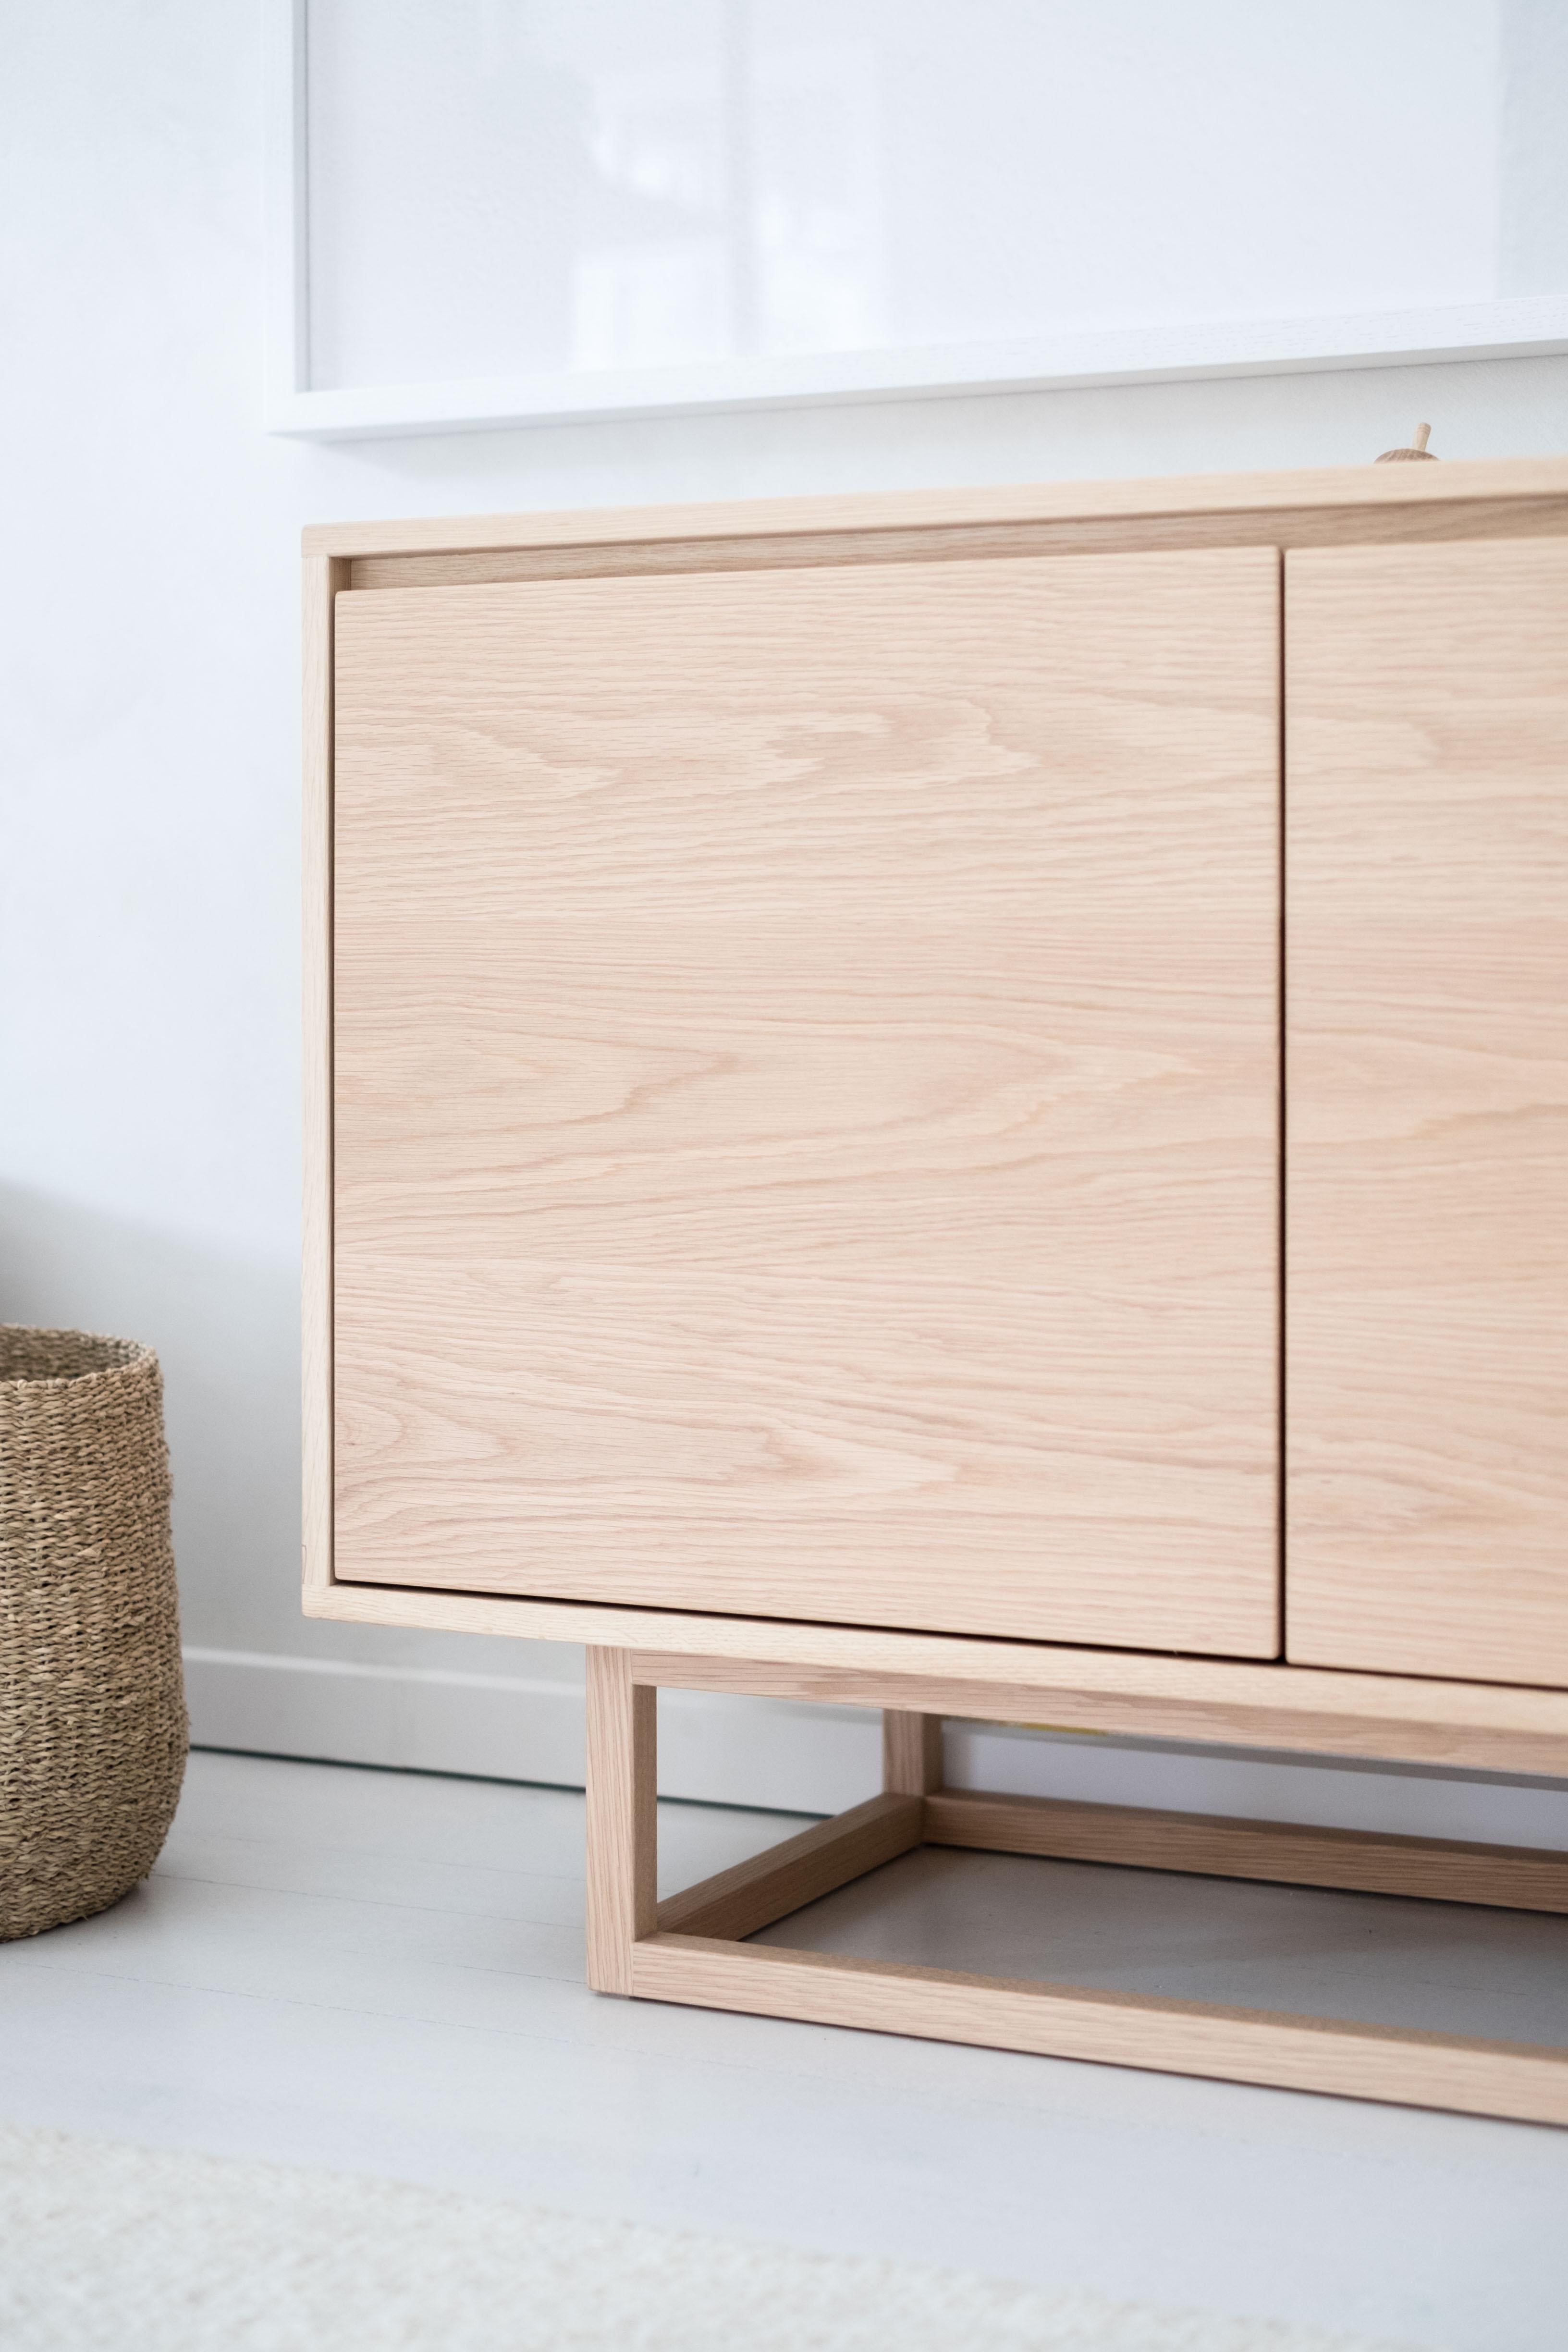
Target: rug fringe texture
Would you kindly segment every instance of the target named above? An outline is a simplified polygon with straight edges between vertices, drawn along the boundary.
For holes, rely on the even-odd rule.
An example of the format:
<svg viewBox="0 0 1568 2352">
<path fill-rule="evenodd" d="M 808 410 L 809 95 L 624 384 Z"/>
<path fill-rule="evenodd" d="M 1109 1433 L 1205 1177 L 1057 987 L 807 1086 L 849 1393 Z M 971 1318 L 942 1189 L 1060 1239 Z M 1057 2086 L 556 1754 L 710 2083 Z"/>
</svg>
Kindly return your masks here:
<svg viewBox="0 0 1568 2352">
<path fill-rule="evenodd" d="M 379 2180 L 137 2147 L 0 2125 L 0 2341 L 9 2352 L 1436 2352 L 1270 2322 L 1113 2303 L 1089 2292 L 1054 2294 L 928 2267 L 676 2234 Z"/>
</svg>

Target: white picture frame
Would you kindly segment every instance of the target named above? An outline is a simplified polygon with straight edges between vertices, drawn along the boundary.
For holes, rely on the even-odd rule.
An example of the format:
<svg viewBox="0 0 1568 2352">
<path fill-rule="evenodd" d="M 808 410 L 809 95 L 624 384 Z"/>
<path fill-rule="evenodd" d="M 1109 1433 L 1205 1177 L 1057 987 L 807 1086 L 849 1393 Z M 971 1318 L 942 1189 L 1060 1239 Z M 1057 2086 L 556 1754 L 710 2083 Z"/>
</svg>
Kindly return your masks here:
<svg viewBox="0 0 1568 2352">
<path fill-rule="evenodd" d="M 1131 328 L 980 342 L 729 360 L 695 364 L 320 389 L 310 383 L 307 0 L 263 0 L 268 13 L 268 429 L 276 435 L 330 440 L 503 428 L 576 420 L 1203 379 L 1568 352 L 1568 295 L 1531 296 L 1445 308 Z"/>
</svg>

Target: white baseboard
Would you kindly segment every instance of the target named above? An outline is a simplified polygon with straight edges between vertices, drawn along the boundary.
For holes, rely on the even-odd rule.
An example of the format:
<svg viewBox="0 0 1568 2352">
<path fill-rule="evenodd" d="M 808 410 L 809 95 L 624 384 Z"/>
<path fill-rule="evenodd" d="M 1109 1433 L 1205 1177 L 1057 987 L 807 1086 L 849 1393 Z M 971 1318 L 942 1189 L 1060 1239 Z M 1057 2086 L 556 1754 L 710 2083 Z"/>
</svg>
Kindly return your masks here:
<svg viewBox="0 0 1568 2352">
<path fill-rule="evenodd" d="M 581 1788 L 584 1774 L 584 1721 L 582 1681 L 375 1665 L 205 1648 L 186 1648 L 184 1658 L 193 1739 L 196 1745 Z M 880 1717 L 862 1709 L 826 1708 L 673 1691 L 660 1695 L 659 1787 L 668 1796 L 824 1815 L 857 1803 L 880 1786 Z"/>
<path fill-rule="evenodd" d="M 577 1787 L 584 1780 L 584 1708 L 581 1681 L 386 1666 L 197 1647 L 184 1653 L 194 1741 L 200 1746 Z M 1568 1782 L 1526 1781 L 1268 1755 L 952 1722 L 946 1732 L 946 1776 L 951 1785 L 1568 1850 Z M 670 1691 L 659 1696 L 659 1789 L 667 1796 L 821 1815 L 855 1804 L 880 1785 L 880 1719 L 869 1711 Z"/>
</svg>

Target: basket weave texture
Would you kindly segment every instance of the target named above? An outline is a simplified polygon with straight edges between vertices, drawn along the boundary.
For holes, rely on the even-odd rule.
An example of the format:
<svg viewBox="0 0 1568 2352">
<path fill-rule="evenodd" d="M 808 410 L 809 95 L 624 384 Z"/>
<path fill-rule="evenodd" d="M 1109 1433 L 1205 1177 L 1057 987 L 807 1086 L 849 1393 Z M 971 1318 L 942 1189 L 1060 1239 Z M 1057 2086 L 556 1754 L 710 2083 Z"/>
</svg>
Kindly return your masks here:
<svg viewBox="0 0 1568 2352">
<path fill-rule="evenodd" d="M 100 1911 L 147 1874 L 161 1849 L 178 1800 L 188 1743 L 169 1512 L 171 1485 L 163 1423 L 161 1372 L 154 1353 L 134 1343 L 82 1333 L 0 1326 L 0 1940 L 24 1937 Z"/>
</svg>

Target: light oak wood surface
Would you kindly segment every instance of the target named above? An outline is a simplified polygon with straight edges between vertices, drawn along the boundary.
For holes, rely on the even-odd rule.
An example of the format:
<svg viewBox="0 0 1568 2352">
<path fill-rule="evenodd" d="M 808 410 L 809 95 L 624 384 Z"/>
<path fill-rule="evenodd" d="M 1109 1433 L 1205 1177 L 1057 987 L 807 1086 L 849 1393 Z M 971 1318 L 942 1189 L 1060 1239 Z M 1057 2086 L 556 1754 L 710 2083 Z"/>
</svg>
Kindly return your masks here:
<svg viewBox="0 0 1568 2352">
<path fill-rule="evenodd" d="M 1203 1662 L 1010 1645 L 954 1644 L 993 1654 L 954 1675 L 916 1666 L 914 1651 L 888 1651 L 886 1666 L 874 1664 L 869 1638 L 826 1627 L 791 1628 L 802 1654 L 790 1659 L 781 1640 L 766 1659 L 768 1628 L 741 1627 L 749 1656 L 713 1651 L 636 1654 L 637 1678 L 667 1686 L 735 1692 L 808 1703 L 916 1709 L 943 1717 L 1235 1745 L 1562 1777 L 1568 1773 L 1568 1694 L 1226 1662 Z M 860 1667 L 822 1663 L 842 1640 L 841 1658 L 866 1643 Z"/>
<path fill-rule="evenodd" d="M 1568 500 L 1568 457 L 1443 463 L 1439 475 L 1422 467 L 1378 471 L 1370 466 L 1097 481 L 953 488 L 660 507 L 576 509 L 457 518 L 405 518 L 308 526 L 302 538 L 306 554 L 348 558 L 540 547 L 629 545 L 667 539 L 717 543 L 741 538 L 1046 522 L 1204 518 L 1260 512 L 1288 514 L 1331 509 L 1349 518 L 1482 501 Z"/>
<path fill-rule="evenodd" d="M 302 1179 L 301 1260 L 302 1568 L 306 1591 L 325 1592 L 331 1586 L 333 1520 L 332 1472 L 332 887 L 333 614 L 336 593 L 347 585 L 347 562 L 324 556 L 306 556 L 302 568 L 303 673 L 302 683 Z"/>
<path fill-rule="evenodd" d="M 1568 1693 L 1527 1687 L 987 1641 L 805 1622 L 742 1621 L 719 1616 L 340 1583 L 303 1597 L 304 1614 L 345 1622 L 605 1645 L 638 1645 L 638 1666 L 670 1685 L 701 1687 L 714 1665 L 734 1670 L 732 1680 L 710 1686 L 790 1697 L 1089 1730 L 1568 1779 Z"/>
<path fill-rule="evenodd" d="M 1568 1913 L 1568 1854 L 1512 1847 L 1048 1799 L 940 1790 L 925 1798 L 921 1836 L 929 1844 L 1017 1853 L 1545 1912 Z M 732 1933 L 693 1924 L 691 1933 Z"/>
<path fill-rule="evenodd" d="M 659 1931 L 741 1940 L 917 1846 L 922 1840 L 923 1811 L 921 1799 L 886 1791 L 858 1807 L 814 1826 L 658 1904 L 657 1923 Z"/>
<path fill-rule="evenodd" d="M 338 599 L 336 817 L 336 1566 L 339 1578 L 1261 1655 L 1277 1651 L 1278 559 L 1267 550 L 345 594 Z"/>
<path fill-rule="evenodd" d="M 1023 1980 L 978 1978 L 957 1972 L 697 1937 L 658 1935 L 636 1946 L 630 1965 L 634 1996 L 939 2040 L 1523 2120 L 1568 2125 L 1568 2052 L 1556 2048 L 1484 2041 Z"/>
<path fill-rule="evenodd" d="M 350 587 L 368 590 L 694 572 L 717 572 L 1034 556 L 1050 557 L 1246 546 L 1276 547 L 1564 534 L 1568 530 L 1568 496 L 1534 499 L 1436 499 L 1402 507 L 1262 507 L 1202 515 L 1134 515 L 812 531 L 794 530 L 732 538 L 662 538 L 357 557 L 348 562 Z"/>
<path fill-rule="evenodd" d="M 594 1990 L 622 1994 L 630 1991 L 629 1954 L 636 1940 L 655 1931 L 657 1905 L 657 1690 L 633 1683 L 629 1653 L 597 1647 L 586 1658 L 587 1979 Z"/>
<path fill-rule="evenodd" d="M 1568 1854 L 1537 1850 L 1049 1799 L 934 1788 L 923 1796 L 888 1792 L 810 1829 L 658 1904 L 658 1931 L 742 1940 L 921 1844 L 1549 1913 L 1568 1913 Z"/>
<path fill-rule="evenodd" d="M 325 528 L 307 536 L 305 1591 L 310 1615 L 588 1642 L 590 1980 L 608 1991 L 1568 2124 L 1566 2053 L 748 1947 L 735 1939 L 930 1836 L 944 1843 L 1559 1909 L 1561 1859 L 1478 1846 L 952 1792 L 938 1786 L 942 1715 L 1512 1772 L 1568 1773 L 1568 1598 L 1560 1407 L 1568 1357 L 1564 1016 L 1568 459 Z M 888 1793 L 660 1906 L 655 1902 L 657 1685 L 882 1707 Z M 1276 1654 L 1278 549 L 1288 551 L 1291 1664 Z"/>
<path fill-rule="evenodd" d="M 1099 1839 L 1135 1859 L 1148 1826 L 1128 1809 L 1063 1806 L 942 1791 L 927 1797 L 887 1793 L 653 1907 L 657 1839 L 651 1720 L 637 1706 L 654 1699 L 661 1662 L 621 1652 L 590 1653 L 589 1727 L 590 1980 L 602 1990 L 656 1999 L 1115 2063 L 1547 2122 L 1568 2123 L 1568 2051 L 1261 2011 L 754 1946 L 739 1939 L 912 1847 L 929 1829 L 953 1843 L 1031 1852 L 1053 1812 L 1070 1839 L 1074 1816 L 1103 1812 Z M 1286 1827 L 1173 1816 L 1171 1852 L 1234 1860 L 1228 1835 L 1252 1836 L 1257 1860 L 1302 1859 L 1312 1836 Z M 1559 1857 L 1450 1846 L 1446 1853 L 1459 1884 L 1505 1885 L 1521 1891 L 1520 1867 L 1560 1900 L 1563 1877 Z M 1351 1837 L 1341 1858 L 1349 1869 L 1398 1867 L 1379 1850 L 1407 1842 Z M 1412 1841 L 1413 1891 L 1422 1892 L 1434 1841 Z"/>
<path fill-rule="evenodd" d="M 1568 1684 L 1568 541 L 1293 553 L 1288 565 L 1289 1655 L 1295 1661 L 1404 1673 Z"/>
<path fill-rule="evenodd" d="M 921 1796 L 942 1786 L 943 1742 L 941 1717 L 888 1709 L 883 1711 L 883 1783 L 885 1790 Z"/>
</svg>

